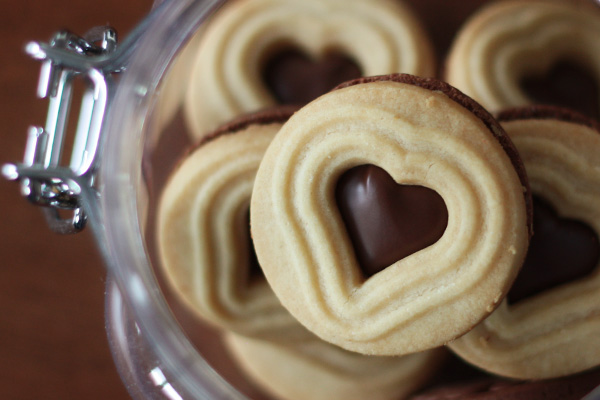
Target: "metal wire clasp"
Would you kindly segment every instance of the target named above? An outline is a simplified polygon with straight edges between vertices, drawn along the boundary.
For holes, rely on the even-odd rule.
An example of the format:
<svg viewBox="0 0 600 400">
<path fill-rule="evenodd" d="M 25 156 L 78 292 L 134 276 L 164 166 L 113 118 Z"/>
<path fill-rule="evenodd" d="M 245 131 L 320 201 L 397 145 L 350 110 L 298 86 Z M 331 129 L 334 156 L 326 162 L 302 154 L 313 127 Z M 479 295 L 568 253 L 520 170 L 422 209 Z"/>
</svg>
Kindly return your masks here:
<svg viewBox="0 0 600 400">
<path fill-rule="evenodd" d="M 29 128 L 23 163 L 3 165 L 2 172 L 7 179 L 20 181 L 22 194 L 33 203 L 42 206 L 51 229 L 61 233 L 74 233 L 84 228 L 87 219 L 80 203 L 81 190 L 84 186 L 93 187 L 100 134 L 108 100 L 109 74 L 116 71 L 107 71 L 97 66 L 105 65 L 101 61 L 115 51 L 117 44 L 117 33 L 110 27 L 93 28 L 83 38 L 67 31 L 57 33 L 49 44 L 33 42 L 27 44 L 25 50 L 32 58 L 43 61 L 37 91 L 38 97 L 49 99 L 47 118 L 45 127 L 34 126 Z M 63 153 L 75 79 L 83 79 L 84 88 L 69 164 L 63 162 Z M 58 210 L 68 210 L 73 215 L 69 218 L 63 218 Z"/>
</svg>

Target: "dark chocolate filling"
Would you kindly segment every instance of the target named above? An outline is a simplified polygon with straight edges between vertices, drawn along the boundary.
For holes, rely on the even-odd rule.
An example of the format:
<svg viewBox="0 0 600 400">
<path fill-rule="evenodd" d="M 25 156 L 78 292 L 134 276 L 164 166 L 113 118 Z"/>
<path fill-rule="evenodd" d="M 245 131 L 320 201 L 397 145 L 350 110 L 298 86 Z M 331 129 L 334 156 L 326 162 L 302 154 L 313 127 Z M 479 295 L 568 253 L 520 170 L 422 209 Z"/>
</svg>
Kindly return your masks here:
<svg viewBox="0 0 600 400">
<path fill-rule="evenodd" d="M 484 124 L 502 147 L 509 158 L 515 170 L 524 189 L 524 197 L 526 206 L 527 222 L 526 222 L 529 234 L 531 237 L 532 229 L 532 205 L 530 187 L 523 162 L 515 146 L 497 120 L 485 109 L 478 103 L 447 83 L 434 78 L 423 78 L 412 75 L 399 73 L 382 76 L 363 77 L 339 85 L 336 89 L 342 89 L 356 85 L 365 84 L 372 82 L 378 82 L 389 81 L 412 85 L 425 89 L 443 93 L 450 99 L 470 112 Z"/>
<path fill-rule="evenodd" d="M 420 186 L 397 184 L 386 171 L 373 165 L 362 165 L 346 171 L 337 182 L 335 195 L 337 204 L 354 248 L 360 266 L 365 277 L 370 277 L 393 263 L 437 242 L 446 229 L 448 217 L 447 209 L 441 196 L 433 190 Z"/>
<path fill-rule="evenodd" d="M 590 73 L 583 68 L 569 61 L 559 61 L 545 74 L 541 76 L 526 76 L 520 81 L 521 86 L 527 95 L 536 103 L 552 105 L 570 108 L 596 119 L 600 119 L 600 91 L 598 82 L 592 77 Z"/>
<path fill-rule="evenodd" d="M 262 269 L 260 266 L 255 250 L 251 234 L 250 225 L 250 212 L 248 209 L 247 218 L 247 223 L 245 226 L 247 230 L 248 244 L 248 249 L 249 263 L 248 274 L 247 278 L 249 285 L 255 282 L 264 281 L 266 280 Z"/>
<path fill-rule="evenodd" d="M 550 204 L 538 196 L 533 196 L 534 211 L 533 222 L 534 232 L 524 264 L 520 272 L 507 296 L 510 305 L 521 300 L 568 282 L 582 278 L 590 274 L 596 267 L 600 259 L 600 248 L 598 235 L 589 225 L 574 219 L 561 218 Z"/>
<path fill-rule="evenodd" d="M 324 94 L 342 82 L 362 76 L 361 70 L 351 58 L 337 52 L 331 51 L 326 53 L 318 60 L 314 60 L 295 48 L 285 48 L 280 51 L 275 52 L 264 64 L 262 72 L 262 78 L 278 103 L 303 105 Z"/>
</svg>

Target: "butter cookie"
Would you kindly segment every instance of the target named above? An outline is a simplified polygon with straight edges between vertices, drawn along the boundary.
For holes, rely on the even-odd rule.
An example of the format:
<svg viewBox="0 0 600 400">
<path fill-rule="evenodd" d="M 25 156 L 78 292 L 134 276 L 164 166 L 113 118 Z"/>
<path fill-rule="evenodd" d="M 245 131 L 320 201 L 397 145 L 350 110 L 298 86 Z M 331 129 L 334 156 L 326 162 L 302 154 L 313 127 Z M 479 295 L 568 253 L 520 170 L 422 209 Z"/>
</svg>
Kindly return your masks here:
<svg viewBox="0 0 600 400">
<path fill-rule="evenodd" d="M 265 337 L 275 340 L 293 340 L 310 336 L 289 314 L 281 305 L 268 286 L 256 261 L 249 232 L 249 203 L 256 171 L 265 150 L 283 123 L 294 112 L 292 108 L 280 108 L 243 117 L 220 128 L 187 155 L 167 182 L 159 203 L 157 237 L 161 269 L 178 299 L 199 317 L 217 327 L 252 336 Z"/>
<path fill-rule="evenodd" d="M 398 357 L 386 357 L 368 356 L 347 351 L 317 339 L 310 341 L 284 344 L 255 339 L 228 333 L 225 337 L 226 345 L 235 360 L 248 377 L 267 393 L 278 399 L 295 400 L 307 399 L 316 400 L 401 400 L 422 387 L 438 368 L 446 356 L 444 348 Z"/>
<path fill-rule="evenodd" d="M 433 49 L 425 30 L 408 6 L 396 0 L 237 0 L 227 4 L 210 20 L 198 49 L 185 102 L 185 114 L 193 137 L 201 137 L 219 125 L 239 115 L 279 104 L 303 104 L 328 91 L 340 83 L 356 77 L 401 72 L 431 77 L 435 72 Z"/>
<path fill-rule="evenodd" d="M 528 0 L 494 2 L 484 7 L 467 21 L 455 38 L 446 62 L 445 71 L 445 80 L 479 102 L 489 110 L 495 112 L 505 108 L 533 104 L 545 104 L 573 108 L 593 118 L 600 118 L 600 24 L 600 10 L 589 2 L 578 1 Z"/>
<path fill-rule="evenodd" d="M 514 146 L 495 119 L 475 102 L 444 82 L 402 74 L 355 80 L 309 103 L 287 121 L 269 147 L 258 170 L 251 201 L 251 230 L 258 259 L 268 281 L 283 305 L 304 325 L 323 339 L 349 350 L 366 354 L 400 355 L 438 347 L 465 333 L 492 312 L 501 302 L 517 274 L 526 253 L 530 231 L 530 196 L 524 169 Z M 381 197 L 370 179 L 353 190 L 353 170 L 362 175 L 364 168 L 370 169 L 366 174 L 387 175 L 400 190 L 382 189 L 384 202 L 397 197 L 395 207 L 402 209 L 391 230 L 384 224 L 366 235 L 352 235 L 353 215 L 365 213 L 352 211 L 355 204 Z M 363 247 L 376 249 L 379 241 L 386 241 L 391 249 L 408 245 L 393 260 L 373 261 L 369 254 L 360 262 L 357 249 L 363 236 L 370 242 Z M 386 222 L 397 218 L 381 210 L 391 209 L 373 202 L 367 208 L 374 212 L 364 220 Z M 409 222 L 408 233 L 403 231 L 403 210 L 421 220 L 425 227 Z M 349 187 L 359 197 L 344 204 L 343 193 Z M 349 217 L 343 217 L 341 203 L 350 208 Z M 430 210 L 440 218 L 429 221 Z M 363 268 L 365 262 L 372 263 L 376 268 Z M 430 205 L 421 205 L 422 194 Z M 411 230 L 420 237 L 413 240 Z"/>
<path fill-rule="evenodd" d="M 470 332 L 449 345 L 452 350 L 467 361 L 494 374 L 523 379 L 543 379 L 569 375 L 600 365 L 600 134 L 597 123 L 573 112 L 552 107 L 535 106 L 509 110 L 499 114 L 499 120 L 516 145 L 525 164 L 534 200 L 534 232 L 524 265 L 506 299 L 495 312 Z"/>
</svg>

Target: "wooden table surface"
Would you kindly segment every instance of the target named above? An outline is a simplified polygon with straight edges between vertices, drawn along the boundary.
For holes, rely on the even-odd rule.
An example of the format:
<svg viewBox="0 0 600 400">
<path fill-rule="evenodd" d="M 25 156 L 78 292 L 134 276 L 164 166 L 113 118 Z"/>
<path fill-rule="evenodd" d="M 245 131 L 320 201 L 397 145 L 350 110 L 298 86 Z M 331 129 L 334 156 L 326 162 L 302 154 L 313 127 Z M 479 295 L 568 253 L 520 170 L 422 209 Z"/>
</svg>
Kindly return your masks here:
<svg viewBox="0 0 600 400">
<path fill-rule="evenodd" d="M 39 209 L 20 196 L 18 184 L 0 179 L 0 399 L 125 399 L 129 397 L 118 376 L 111 357 L 104 327 L 104 298 L 105 270 L 90 231 L 68 236 L 57 235 L 49 230 Z M 0 35 L 2 39 L 0 74 L 0 164 L 21 161 L 28 125 L 44 125 L 47 102 L 36 98 L 35 92 L 40 64 L 23 53 L 24 44 L 30 40 L 46 41 L 58 30 L 66 28 L 81 35 L 94 26 L 109 24 L 124 34 L 151 8 L 152 0 L 59 0 L 47 1 L 25 0 L 0 0 Z"/>
</svg>

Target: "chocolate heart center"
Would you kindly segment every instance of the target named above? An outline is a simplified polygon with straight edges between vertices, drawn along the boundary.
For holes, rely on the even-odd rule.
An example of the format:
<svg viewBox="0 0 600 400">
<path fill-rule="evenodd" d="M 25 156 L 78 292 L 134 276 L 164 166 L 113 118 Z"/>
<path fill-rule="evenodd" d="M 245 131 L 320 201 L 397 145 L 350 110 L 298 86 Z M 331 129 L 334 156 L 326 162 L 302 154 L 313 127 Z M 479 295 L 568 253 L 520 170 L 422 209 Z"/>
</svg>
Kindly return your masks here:
<svg viewBox="0 0 600 400">
<path fill-rule="evenodd" d="M 263 81 L 280 104 L 291 104 L 304 105 L 319 96 L 329 91 L 340 83 L 362 76 L 360 68 L 348 57 L 336 52 L 331 51 L 326 53 L 318 60 L 313 60 L 297 49 L 285 48 L 280 51 L 274 52 L 270 58 L 266 60 L 262 72 Z"/>
<path fill-rule="evenodd" d="M 577 111 L 595 119 L 600 119 L 600 92 L 598 82 L 583 68 L 568 61 L 558 61 L 544 76 L 528 76 L 521 80 L 521 86 L 528 96 L 537 103 L 557 106 L 569 108 Z"/>
<path fill-rule="evenodd" d="M 563 218 L 559 216 L 549 203 L 539 197 L 533 196 L 534 209 L 533 228 L 534 232 L 524 264 L 517 278 L 507 296 L 507 301 L 511 304 L 549 289 L 586 276 L 594 270 L 600 260 L 600 248 L 598 234 L 588 225 L 578 220 Z"/>
<path fill-rule="evenodd" d="M 397 184 L 386 171 L 373 165 L 363 165 L 348 170 L 338 180 L 335 193 L 337 204 L 353 245 L 358 260 L 364 275 L 369 277 L 397 261 L 438 241 L 446 229 L 448 217 L 447 209 L 441 196 L 433 190 L 420 186 Z"/>
</svg>

